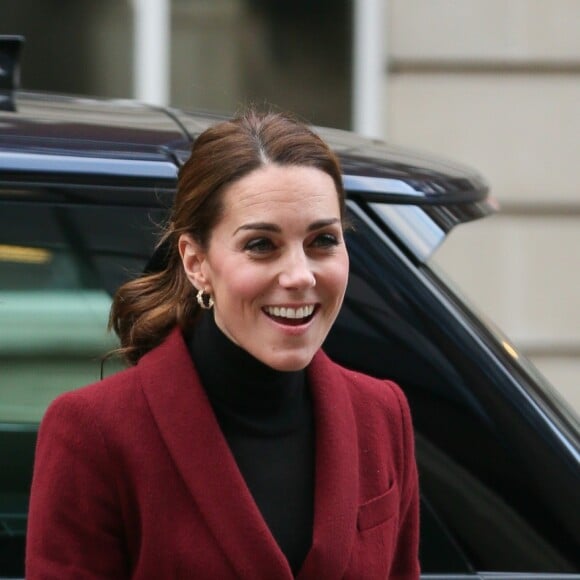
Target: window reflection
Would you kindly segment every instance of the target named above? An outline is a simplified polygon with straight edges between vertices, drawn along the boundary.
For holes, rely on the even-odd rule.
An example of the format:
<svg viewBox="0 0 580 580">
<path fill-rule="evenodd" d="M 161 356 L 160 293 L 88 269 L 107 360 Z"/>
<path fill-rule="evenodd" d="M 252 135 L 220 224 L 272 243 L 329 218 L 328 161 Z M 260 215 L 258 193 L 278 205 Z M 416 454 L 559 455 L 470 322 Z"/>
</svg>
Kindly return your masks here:
<svg viewBox="0 0 580 580">
<path fill-rule="evenodd" d="M 0 423 L 37 424 L 48 404 L 60 393 L 98 380 L 102 372 L 109 374 L 121 368 L 118 363 L 109 362 L 102 369 L 102 356 L 117 346 L 116 338 L 106 330 L 111 300 L 109 289 L 141 268 L 147 256 L 120 255 L 105 243 L 113 237 L 111 229 L 106 236 L 99 233 L 115 225 L 115 220 L 100 208 L 77 208 L 29 203 L 9 202 L 0 206 Z M 118 219 L 126 218 L 121 209 L 117 211 Z M 125 227 L 129 235 L 134 235 L 137 230 Z M 134 240 L 131 249 L 134 253 L 138 244 Z"/>
</svg>

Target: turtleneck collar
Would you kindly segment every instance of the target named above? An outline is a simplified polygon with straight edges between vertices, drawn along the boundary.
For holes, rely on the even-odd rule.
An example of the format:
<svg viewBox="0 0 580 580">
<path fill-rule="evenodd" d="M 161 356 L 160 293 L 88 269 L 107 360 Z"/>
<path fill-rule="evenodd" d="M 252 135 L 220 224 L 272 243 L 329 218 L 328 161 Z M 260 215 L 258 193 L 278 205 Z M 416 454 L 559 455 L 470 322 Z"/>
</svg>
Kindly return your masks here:
<svg viewBox="0 0 580 580">
<path fill-rule="evenodd" d="M 188 347 L 204 388 L 220 424 L 225 431 L 242 429 L 257 435 L 273 436 L 286 434 L 300 428 L 310 416 L 310 402 L 306 382 L 305 370 L 288 372 L 275 370 L 255 358 L 228 338 L 215 323 L 213 312 L 201 312 L 188 340 Z"/>
</svg>

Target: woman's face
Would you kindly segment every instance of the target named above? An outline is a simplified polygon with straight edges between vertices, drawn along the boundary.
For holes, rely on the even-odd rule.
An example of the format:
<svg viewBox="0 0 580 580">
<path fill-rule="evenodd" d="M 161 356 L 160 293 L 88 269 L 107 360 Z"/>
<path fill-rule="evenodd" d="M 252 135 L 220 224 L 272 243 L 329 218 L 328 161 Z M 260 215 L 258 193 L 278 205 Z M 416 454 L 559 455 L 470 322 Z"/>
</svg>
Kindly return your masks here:
<svg viewBox="0 0 580 580">
<path fill-rule="evenodd" d="M 212 232 L 207 251 L 203 252 L 188 235 L 180 237 L 179 247 L 186 273 L 193 285 L 212 295 L 215 302 L 214 313 L 217 325 L 231 340 L 268 366 L 283 371 L 299 370 L 307 366 L 327 335 L 340 309 L 346 288 L 349 263 L 343 235 L 337 192 L 332 178 L 323 171 L 308 167 L 267 164 L 230 185 L 224 190 L 224 214 Z"/>
</svg>

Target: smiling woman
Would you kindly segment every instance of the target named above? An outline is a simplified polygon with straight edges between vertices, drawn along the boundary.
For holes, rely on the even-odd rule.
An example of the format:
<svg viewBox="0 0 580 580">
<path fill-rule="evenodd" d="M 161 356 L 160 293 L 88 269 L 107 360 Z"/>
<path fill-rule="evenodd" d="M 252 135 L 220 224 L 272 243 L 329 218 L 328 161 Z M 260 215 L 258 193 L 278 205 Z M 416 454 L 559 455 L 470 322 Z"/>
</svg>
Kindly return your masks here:
<svg viewBox="0 0 580 580">
<path fill-rule="evenodd" d="M 277 578 L 330 579 L 418 578 L 418 487 L 410 412 L 398 385 L 347 370 L 332 362 L 320 349 L 341 307 L 348 279 L 349 262 L 343 234 L 344 194 L 338 161 L 324 142 L 308 128 L 285 115 L 252 112 L 212 127 L 198 137 L 180 173 L 175 205 L 160 242 L 157 268 L 122 286 L 114 299 L 110 320 L 121 341 L 120 351 L 132 367 L 93 385 L 61 396 L 49 407 L 39 432 L 27 537 L 27 578 L 96 576 L 111 578 Z"/>
<path fill-rule="evenodd" d="M 321 170 L 310 167 L 280 165 L 268 163 L 228 186 L 223 193 L 223 216 L 211 233 L 209 247 L 205 251 L 188 233 L 180 236 L 179 247 L 187 277 L 194 286 L 213 297 L 215 323 L 230 340 L 267 365 L 282 371 L 300 370 L 307 366 L 329 332 L 342 304 L 348 276 L 348 258 L 342 233 L 338 195 L 332 178 Z"/>
</svg>

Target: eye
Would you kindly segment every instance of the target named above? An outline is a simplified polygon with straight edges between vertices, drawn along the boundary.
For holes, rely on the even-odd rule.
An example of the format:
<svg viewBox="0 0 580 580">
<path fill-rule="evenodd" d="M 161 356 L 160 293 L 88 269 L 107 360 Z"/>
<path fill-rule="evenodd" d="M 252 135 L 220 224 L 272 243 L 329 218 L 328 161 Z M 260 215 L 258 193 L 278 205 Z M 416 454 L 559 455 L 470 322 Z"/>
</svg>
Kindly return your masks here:
<svg viewBox="0 0 580 580">
<path fill-rule="evenodd" d="M 333 234 L 329 233 L 323 233 L 316 236 L 312 243 L 312 246 L 318 248 L 330 248 L 338 245 L 339 241 L 337 237 Z"/>
<path fill-rule="evenodd" d="M 248 241 L 244 246 L 244 250 L 253 253 L 260 254 L 264 254 L 273 251 L 275 247 L 274 243 L 268 238 L 255 238 Z"/>
</svg>

